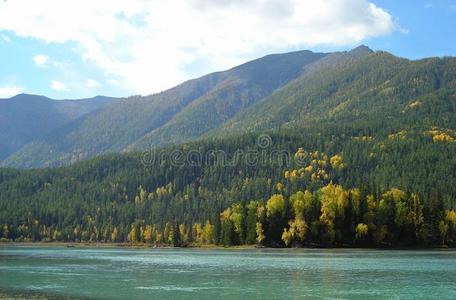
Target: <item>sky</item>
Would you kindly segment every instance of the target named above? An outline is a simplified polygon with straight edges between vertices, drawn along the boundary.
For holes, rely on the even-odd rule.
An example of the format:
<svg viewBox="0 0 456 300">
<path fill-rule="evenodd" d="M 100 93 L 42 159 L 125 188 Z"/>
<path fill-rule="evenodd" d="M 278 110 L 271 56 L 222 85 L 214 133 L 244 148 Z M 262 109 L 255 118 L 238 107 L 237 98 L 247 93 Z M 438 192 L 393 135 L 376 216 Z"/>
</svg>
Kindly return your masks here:
<svg viewBox="0 0 456 300">
<path fill-rule="evenodd" d="M 37 94 L 59 99 L 89 98 L 98 95 L 116 96 L 145 95 L 159 92 L 185 81 L 211 72 L 223 70 L 265 55 L 306 49 L 324 52 L 349 50 L 363 43 L 375 50 L 384 50 L 405 58 L 416 59 L 433 56 L 456 56 L 456 0 L 218 0 L 77 0 L 0 0 L 0 98 L 6 98 L 21 93 Z"/>
</svg>

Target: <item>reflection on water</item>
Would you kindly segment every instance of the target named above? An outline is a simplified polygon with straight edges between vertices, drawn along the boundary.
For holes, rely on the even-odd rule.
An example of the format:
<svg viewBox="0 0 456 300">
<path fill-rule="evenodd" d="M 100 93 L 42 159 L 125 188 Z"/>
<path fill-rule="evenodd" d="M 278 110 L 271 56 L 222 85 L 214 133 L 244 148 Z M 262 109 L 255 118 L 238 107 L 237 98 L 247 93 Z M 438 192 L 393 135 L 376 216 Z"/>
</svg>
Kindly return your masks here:
<svg viewBox="0 0 456 300">
<path fill-rule="evenodd" d="M 0 252 L 0 299 L 13 295 L 29 299 L 42 299 L 43 295 L 50 299 L 210 299 L 218 298 L 235 299 L 277 299 L 281 298 L 296 299 L 385 299 L 389 298 L 408 299 L 456 299 L 456 252 L 440 250 L 432 251 L 393 251 L 344 249 L 332 250 L 313 249 L 253 250 L 146 249 L 118 249 L 27 247 L 1 247 Z"/>
</svg>

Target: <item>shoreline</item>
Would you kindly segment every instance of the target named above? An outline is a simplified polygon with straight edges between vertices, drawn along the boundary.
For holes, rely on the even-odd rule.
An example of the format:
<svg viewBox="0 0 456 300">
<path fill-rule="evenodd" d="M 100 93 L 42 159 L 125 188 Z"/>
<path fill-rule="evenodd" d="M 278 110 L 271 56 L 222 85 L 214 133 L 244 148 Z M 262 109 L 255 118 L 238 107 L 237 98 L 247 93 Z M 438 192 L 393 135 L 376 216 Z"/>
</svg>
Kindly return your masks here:
<svg viewBox="0 0 456 300">
<path fill-rule="evenodd" d="M 225 246 L 209 244 L 201 245 L 191 245 L 182 247 L 178 247 L 162 245 L 161 246 L 155 245 L 141 244 L 119 243 L 105 243 L 83 242 L 0 242 L 0 247 L 12 247 L 16 246 L 31 247 L 63 247 L 71 249 L 72 248 L 96 248 L 139 249 L 190 249 L 213 250 L 258 250 L 262 249 L 269 250 L 279 250 L 290 249 L 294 250 L 303 249 L 308 249 L 333 250 L 337 249 L 382 250 L 448 250 L 456 250 L 456 248 L 453 248 L 445 246 L 437 245 L 414 247 L 370 247 L 348 246 L 322 247 L 315 246 L 297 247 L 273 247 L 253 245 L 247 245 Z"/>
<path fill-rule="evenodd" d="M 55 247 L 78 248 L 113 248 L 140 249 L 222 249 L 236 249 L 240 250 L 255 249 L 286 249 L 284 248 L 279 248 L 259 247 L 255 245 L 249 245 L 229 246 L 211 245 L 213 244 L 205 245 L 193 245 L 182 247 L 178 247 L 162 245 L 160 246 L 156 245 L 142 244 L 118 243 L 103 243 L 81 242 L 0 242 L 0 247 L 7 246 L 26 246 L 49 247 Z"/>
</svg>

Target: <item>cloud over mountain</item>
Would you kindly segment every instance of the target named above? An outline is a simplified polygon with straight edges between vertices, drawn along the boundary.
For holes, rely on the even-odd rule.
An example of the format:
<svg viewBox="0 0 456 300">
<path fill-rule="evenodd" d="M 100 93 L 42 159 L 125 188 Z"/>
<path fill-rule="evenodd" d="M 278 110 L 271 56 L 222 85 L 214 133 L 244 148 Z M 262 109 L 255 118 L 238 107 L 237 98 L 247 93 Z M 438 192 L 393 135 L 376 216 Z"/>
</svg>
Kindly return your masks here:
<svg viewBox="0 0 456 300">
<path fill-rule="evenodd" d="M 112 82 L 116 81 L 133 93 L 146 94 L 162 90 L 193 76 L 228 67 L 269 52 L 293 48 L 304 48 L 321 45 L 350 45 L 358 43 L 367 38 L 388 34 L 396 29 L 393 19 L 388 12 L 366 0 L 337 0 L 315 1 L 284 0 L 222 1 L 194 0 L 148 1 L 137 0 L 127 1 L 111 0 L 89 1 L 59 1 L 49 0 L 35 1 L 16 0 L 0 2 L 0 31 L 9 31 L 18 36 L 35 38 L 50 43 L 74 43 L 78 54 L 85 60 L 96 65 Z"/>
</svg>

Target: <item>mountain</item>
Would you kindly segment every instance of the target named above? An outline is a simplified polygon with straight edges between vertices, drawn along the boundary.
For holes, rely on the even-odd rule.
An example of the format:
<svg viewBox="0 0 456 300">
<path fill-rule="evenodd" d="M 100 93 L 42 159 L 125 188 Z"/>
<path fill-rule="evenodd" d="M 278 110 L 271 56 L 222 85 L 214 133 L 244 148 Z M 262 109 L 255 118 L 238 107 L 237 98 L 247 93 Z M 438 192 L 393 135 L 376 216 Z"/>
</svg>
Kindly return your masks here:
<svg viewBox="0 0 456 300">
<path fill-rule="evenodd" d="M 357 124 L 373 123 L 382 123 L 381 129 L 385 134 L 419 125 L 430 127 L 434 126 L 455 128 L 456 122 L 455 116 L 456 58 L 432 58 L 415 61 L 399 58 L 385 52 L 376 52 L 354 57 L 349 54 L 329 55 L 315 64 L 318 71 L 306 72 L 300 77 L 255 105 L 248 108 L 209 134 L 209 136 L 220 136 L 272 129 L 302 128 L 316 125 L 333 124 L 338 127 Z M 331 60 L 330 64 L 324 63 Z"/>
<path fill-rule="evenodd" d="M 42 138 L 35 139 L 5 160 L 2 165 L 18 167 L 57 166 L 104 153 L 126 151 L 133 149 L 141 149 L 179 143 L 196 139 L 208 131 L 220 125 L 244 109 L 259 101 L 304 72 L 305 68 L 327 55 L 308 51 L 300 51 L 291 53 L 271 55 L 244 64 L 226 71 L 210 74 L 197 79 L 191 80 L 164 92 L 146 97 L 131 97 L 122 99 L 84 116 Z"/>
<path fill-rule="evenodd" d="M 65 165 L 105 153 L 138 151 L 175 145 L 208 138 L 221 138 L 248 133 L 275 130 L 300 130 L 317 131 L 321 128 L 331 128 L 338 131 L 348 128 L 359 135 L 378 135 L 387 136 L 403 130 L 415 131 L 455 128 L 456 122 L 455 117 L 456 59 L 451 57 L 416 60 L 403 59 L 382 51 L 375 52 L 364 45 L 347 52 L 315 53 L 304 51 L 271 55 L 255 60 L 226 71 L 210 74 L 184 83 L 161 93 L 144 97 L 139 96 L 122 99 L 84 115 L 42 137 L 34 139 L 4 160 L 1 165 L 22 168 Z"/>
<path fill-rule="evenodd" d="M 217 84 L 214 88 L 197 99 L 178 113 L 163 126 L 148 132 L 145 136 L 134 143 L 127 149 L 143 149 L 160 146 L 176 144 L 197 139 L 210 130 L 219 126 L 240 112 L 263 99 L 278 89 L 299 76 L 312 64 L 326 56 L 326 54 L 301 51 L 292 53 L 271 55 L 255 60 L 232 69 L 226 72 L 227 78 Z"/>
<path fill-rule="evenodd" d="M 42 138 L 49 134 L 54 130 L 90 112 L 94 111 L 111 102 L 114 98 L 102 97 L 97 97 L 89 99 L 73 100 L 54 100 L 41 96 L 21 94 L 8 99 L 0 99 L 0 160 L 4 159 L 19 149 L 24 145 L 34 140 Z"/>
<path fill-rule="evenodd" d="M 211 74 L 185 83 L 162 93 L 145 97 L 132 97 L 115 101 L 83 115 L 24 146 L 4 161 L 5 165 L 26 167 L 66 165 L 58 168 L 43 168 L 28 170 L 0 168 L 0 240 L 13 241 L 120 242 L 184 246 L 216 243 L 225 245 L 258 244 L 269 246 L 350 246 L 386 247 L 456 245 L 456 57 L 431 58 L 413 61 L 360 46 L 352 51 L 323 54 L 300 52 L 265 57 L 224 72 Z"/>
</svg>

